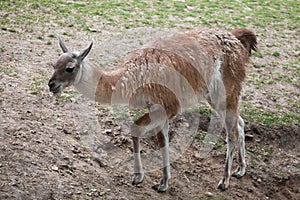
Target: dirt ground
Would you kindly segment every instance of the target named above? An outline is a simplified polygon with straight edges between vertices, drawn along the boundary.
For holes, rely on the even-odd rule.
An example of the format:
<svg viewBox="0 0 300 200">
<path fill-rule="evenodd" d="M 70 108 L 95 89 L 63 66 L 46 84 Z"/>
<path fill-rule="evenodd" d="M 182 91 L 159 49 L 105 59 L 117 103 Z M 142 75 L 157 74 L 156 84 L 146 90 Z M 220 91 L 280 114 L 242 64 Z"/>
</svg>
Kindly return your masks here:
<svg viewBox="0 0 300 200">
<path fill-rule="evenodd" d="M 108 160 L 93 156 L 93 153 L 82 139 L 83 134 L 77 127 L 73 107 L 76 97 L 81 96 L 71 89 L 67 90 L 67 95 L 57 99 L 48 91 L 47 82 L 52 72 L 50 65 L 57 58 L 60 53 L 56 38 L 49 38 L 50 43 L 37 38 L 38 28 L 33 33 L 18 29 L 16 33 L 5 30 L 0 30 L 1 39 L 0 46 L 5 47 L 0 50 L 0 79 L 1 83 L 0 88 L 1 121 L 0 134 L 0 199 L 127 199 L 286 199 L 293 200 L 300 199 L 300 131 L 298 126 L 268 126 L 246 122 L 247 171 L 245 176 L 240 179 L 232 178 L 230 188 L 222 193 L 217 188 L 217 184 L 222 175 L 225 158 L 226 145 L 222 145 L 213 149 L 206 158 L 198 158 L 198 151 L 200 140 L 197 136 L 192 144 L 171 167 L 172 177 L 169 190 L 164 193 L 157 193 L 151 187 L 160 180 L 161 171 L 157 170 L 146 173 L 144 182 L 137 186 L 131 186 L 131 172 L 117 166 L 107 165 Z M 103 133 L 115 144 L 120 146 L 126 151 L 131 151 L 131 140 L 121 134 L 126 131 L 118 129 L 118 125 L 114 120 L 114 113 L 110 112 L 110 108 L 100 107 L 99 112 L 99 119 L 103 124 Z M 72 37 L 65 36 L 67 43 L 74 48 L 81 48 L 87 45 L 91 37 L 96 37 L 95 32 L 88 36 L 84 32 Z M 203 115 L 200 120 L 199 131 L 205 131 L 209 122 L 209 116 Z M 109 38 L 109 31 L 100 33 L 102 38 Z M 148 151 L 150 147 L 144 144 L 144 150 Z M 49 32 L 57 33 L 53 27 Z M 256 100 L 264 103 L 264 98 Z M 254 89 L 249 85 L 245 88 Z M 145 142 L 151 143 L 151 138 Z M 250 63 L 249 69 L 254 68 Z M 233 169 L 237 166 L 235 161 Z M 95 39 L 100 41 L 100 36 Z M 176 132 L 175 128 L 171 130 Z"/>
</svg>

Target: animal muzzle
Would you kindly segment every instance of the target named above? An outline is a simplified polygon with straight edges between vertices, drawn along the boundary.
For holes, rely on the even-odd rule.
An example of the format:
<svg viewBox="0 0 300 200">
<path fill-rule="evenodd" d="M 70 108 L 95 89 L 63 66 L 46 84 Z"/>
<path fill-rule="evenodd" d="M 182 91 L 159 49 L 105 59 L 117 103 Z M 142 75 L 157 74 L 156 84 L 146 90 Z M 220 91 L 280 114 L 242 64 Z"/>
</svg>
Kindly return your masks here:
<svg viewBox="0 0 300 200">
<path fill-rule="evenodd" d="M 54 81 L 56 80 L 50 79 L 48 83 L 49 88 L 50 92 L 57 93 L 61 92 L 61 86 L 62 88 L 61 84 L 58 84 Z"/>
</svg>

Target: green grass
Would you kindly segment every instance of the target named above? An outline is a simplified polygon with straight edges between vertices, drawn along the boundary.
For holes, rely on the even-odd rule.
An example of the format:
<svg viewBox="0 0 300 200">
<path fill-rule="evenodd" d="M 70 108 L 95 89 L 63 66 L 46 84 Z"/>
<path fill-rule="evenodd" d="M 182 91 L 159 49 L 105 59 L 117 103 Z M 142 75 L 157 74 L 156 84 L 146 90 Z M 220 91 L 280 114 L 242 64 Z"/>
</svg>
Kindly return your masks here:
<svg viewBox="0 0 300 200">
<path fill-rule="evenodd" d="M 269 125 L 290 125 L 288 124 L 300 125 L 300 116 L 298 112 L 299 108 L 299 106 L 294 107 L 294 111 L 284 112 L 285 111 L 278 112 L 270 110 L 266 110 L 265 108 L 259 108 L 253 107 L 251 103 L 247 102 L 242 102 L 241 105 L 241 114 L 244 119 L 249 122 L 252 122 L 260 124 Z"/>
<path fill-rule="evenodd" d="M 26 0 L 22 1 L 6 0 L 0 1 L 0 25 L 1 31 L 5 31 L 16 35 L 23 31 L 32 33 L 36 30 L 32 27 L 39 27 L 41 31 L 35 36 L 37 39 L 45 41 L 45 45 L 52 45 L 57 33 L 52 33 L 48 31 L 49 27 L 56 30 L 64 30 L 63 35 L 70 36 L 75 35 L 76 31 L 91 32 L 88 34 L 98 34 L 93 32 L 96 30 L 102 31 L 99 27 L 115 27 L 121 29 L 128 29 L 138 27 L 163 27 L 170 28 L 174 27 L 183 28 L 192 28 L 196 26 L 217 27 L 228 29 L 243 27 L 253 29 L 261 33 L 261 37 L 259 42 L 263 43 L 263 37 L 273 37 L 272 32 L 268 32 L 273 30 L 278 32 L 274 37 L 286 37 L 285 30 L 294 31 L 300 30 L 300 2 L 295 0 L 290 0 L 266 1 L 262 0 L 250 1 L 251 0 L 237 1 L 228 0 L 222 1 L 210 1 L 206 0 L 200 1 L 193 0 L 185 1 L 173 1 L 169 0 L 161 1 L 153 1 L 131 0 L 125 1 L 107 0 L 97 1 L 93 0 L 83 1 L 43 0 Z M 259 70 L 249 75 L 249 80 L 247 84 L 254 85 L 257 90 L 273 85 L 279 82 L 283 84 L 290 84 L 300 89 L 300 61 L 299 57 L 284 64 L 278 61 L 285 56 L 271 47 L 281 48 L 276 42 L 271 42 L 270 44 L 266 44 L 268 51 L 259 50 L 259 52 L 253 52 L 253 57 L 258 58 L 254 66 Z M 274 110 L 268 110 L 261 108 L 252 107 L 251 102 L 241 105 L 241 113 L 247 121 L 272 125 L 294 124 L 299 125 L 299 106 L 291 99 L 288 106 L 290 106 L 289 111 L 283 110 L 282 106 L 276 105 Z M 32 82 L 28 85 L 32 94 L 37 94 L 42 90 L 43 78 L 39 77 L 32 77 Z M 16 73 L 7 67 L 1 66 L 0 71 L 11 76 L 17 76 Z M 195 109 L 202 114 L 210 115 L 211 111 L 207 108 L 196 107 Z M 274 70 L 279 67 L 283 67 L 288 73 L 283 73 L 273 70 L 264 70 L 273 66 Z M 277 62 L 271 61 L 267 63 L 261 63 L 260 60 L 269 58 L 267 56 L 274 58 Z M 277 95 L 270 97 L 274 100 L 279 99 L 281 95 Z M 294 50 L 299 53 L 300 48 L 298 44 Z M 0 47 L 0 52 L 4 52 L 6 47 Z M 135 121 L 140 117 L 138 112 Z M 63 29 L 66 27 L 70 29 Z"/>
<path fill-rule="evenodd" d="M 133 121 L 136 122 L 137 121 L 142 117 L 149 111 L 145 110 L 137 110 L 139 111 L 135 111 L 134 114 Z"/>
<path fill-rule="evenodd" d="M 251 160 L 250 165 L 252 168 L 256 168 L 258 165 L 256 161 L 252 161 Z"/>
<path fill-rule="evenodd" d="M 196 111 L 203 115 L 211 115 L 212 111 L 209 106 L 203 105 L 199 106 L 194 106 L 189 110 L 194 111 Z"/>
<path fill-rule="evenodd" d="M 56 21 L 62 26 L 74 26 L 78 29 L 83 30 L 89 30 L 88 23 L 88 19 L 93 16 L 99 17 L 102 22 L 117 27 L 129 28 L 145 26 L 162 27 L 179 27 L 183 25 L 186 27 L 192 27 L 196 25 L 204 25 L 212 27 L 249 27 L 249 23 L 254 27 L 264 28 L 267 26 L 274 29 L 286 29 L 295 30 L 299 28 L 299 8 L 300 6 L 298 1 L 287 1 L 283 0 L 273 1 L 262 1 L 264 0 L 252 1 L 248 0 L 244 1 L 207 1 L 209 0 L 200 1 L 192 0 L 184 2 L 167 0 L 168 1 L 143 1 L 139 0 L 119 1 L 106 0 L 100 1 L 94 1 L 90 0 L 85 2 L 54 0 L 55 1 L 45 0 L 31 0 L 19 1 L 5 0 L 0 2 L 0 9 L 4 11 L 0 19 L 1 26 L 6 24 L 10 25 L 21 26 L 36 24 L 44 24 L 49 25 L 52 21 Z"/>
<path fill-rule="evenodd" d="M 39 95 L 44 89 L 44 85 L 45 85 L 47 81 L 46 76 L 40 76 L 39 74 L 35 74 L 30 77 L 31 81 L 29 85 L 27 86 L 28 90 L 29 93 L 35 95 Z"/>
<path fill-rule="evenodd" d="M 262 53 L 258 51 L 259 52 L 252 52 L 252 56 L 259 58 L 263 58 L 263 57 Z"/>
<path fill-rule="evenodd" d="M 20 77 L 18 73 L 15 69 L 14 67 L 10 66 L 4 66 L 0 65 L 0 72 L 5 74 L 6 75 L 10 76 L 11 77 L 18 78 Z"/>
<path fill-rule="evenodd" d="M 280 55 L 280 53 L 276 51 L 276 52 L 273 53 L 272 56 L 277 57 L 281 56 Z"/>
<path fill-rule="evenodd" d="M 29 78 L 30 82 L 27 84 L 26 88 L 28 93 L 34 95 L 40 96 L 46 90 L 48 90 L 47 83 L 49 81 L 49 77 L 45 75 L 43 71 L 39 69 L 39 73 L 35 73 L 30 76 Z M 68 101 L 74 98 L 75 91 L 70 88 L 69 89 L 65 89 L 63 93 L 56 95 L 58 101 Z"/>
<path fill-rule="evenodd" d="M 225 147 L 225 141 L 221 138 L 219 138 L 217 142 L 214 146 L 213 148 L 214 150 L 218 150 L 222 148 L 224 145 Z"/>
<path fill-rule="evenodd" d="M 273 152 L 273 148 L 271 147 L 266 147 L 265 146 L 264 151 L 269 153 L 270 154 L 274 153 Z"/>
</svg>

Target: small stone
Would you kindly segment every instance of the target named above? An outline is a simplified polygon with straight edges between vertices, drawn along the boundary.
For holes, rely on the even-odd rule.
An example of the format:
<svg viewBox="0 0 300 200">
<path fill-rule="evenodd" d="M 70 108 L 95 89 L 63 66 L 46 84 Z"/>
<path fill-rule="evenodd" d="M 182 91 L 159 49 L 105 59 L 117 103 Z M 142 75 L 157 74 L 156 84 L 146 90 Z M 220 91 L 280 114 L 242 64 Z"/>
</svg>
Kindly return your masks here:
<svg viewBox="0 0 300 200">
<path fill-rule="evenodd" d="M 73 146 L 73 149 L 72 147 L 71 151 L 76 154 L 81 153 L 81 152 L 80 148 L 79 148 L 75 146 Z"/>
<path fill-rule="evenodd" d="M 77 134 L 74 138 L 77 140 L 80 140 L 80 136 L 78 135 Z"/>
<path fill-rule="evenodd" d="M 62 130 L 64 134 L 71 134 L 71 130 L 70 132 L 69 130 L 64 128 L 63 130 Z"/>
<path fill-rule="evenodd" d="M 15 178 L 11 179 L 11 182 L 9 184 L 9 185 L 14 186 L 16 186 L 18 184 L 18 180 Z"/>
<path fill-rule="evenodd" d="M 213 193 L 212 193 L 208 191 L 208 192 L 205 193 L 205 195 L 209 197 L 213 197 Z"/>
<path fill-rule="evenodd" d="M 103 196 L 105 193 L 106 192 L 99 192 L 99 196 Z"/>
<path fill-rule="evenodd" d="M 107 135 L 108 134 L 112 133 L 112 129 L 107 129 L 104 131 Z"/>
<path fill-rule="evenodd" d="M 255 135 L 249 134 L 245 134 L 245 140 L 253 140 L 254 136 Z"/>
<path fill-rule="evenodd" d="M 257 182 L 261 183 L 262 181 L 260 177 L 259 179 L 258 177 Z"/>
<path fill-rule="evenodd" d="M 89 27 L 89 31 L 94 32 L 98 32 L 97 29 Z"/>
<path fill-rule="evenodd" d="M 55 165 L 54 165 L 50 168 L 54 171 L 58 171 L 59 168 Z"/>
<path fill-rule="evenodd" d="M 253 184 L 255 187 L 259 187 L 257 183 L 255 182 L 253 182 Z"/>
<path fill-rule="evenodd" d="M 236 193 L 236 195 L 240 198 L 244 196 L 240 193 Z"/>
</svg>

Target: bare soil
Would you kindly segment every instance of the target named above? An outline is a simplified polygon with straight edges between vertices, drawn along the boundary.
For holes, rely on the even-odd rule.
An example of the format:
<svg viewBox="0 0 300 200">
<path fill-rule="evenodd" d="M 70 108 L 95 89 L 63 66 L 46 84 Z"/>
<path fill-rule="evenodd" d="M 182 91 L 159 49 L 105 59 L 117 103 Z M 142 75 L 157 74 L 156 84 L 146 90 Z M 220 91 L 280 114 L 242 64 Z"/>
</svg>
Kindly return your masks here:
<svg viewBox="0 0 300 200">
<path fill-rule="evenodd" d="M 298 126 L 268 126 L 257 124 L 246 123 L 247 171 L 246 175 L 240 179 L 232 178 L 230 188 L 222 193 L 217 188 L 217 183 L 221 179 L 224 165 L 226 145 L 222 145 L 218 148 L 213 149 L 206 158 L 198 158 L 200 141 L 197 137 L 188 149 L 171 167 L 172 177 L 169 190 L 164 193 L 158 193 L 150 187 L 159 182 L 161 174 L 160 170 L 146 173 L 144 182 L 137 186 L 131 186 L 131 172 L 122 170 L 116 166 L 105 165 L 105 160 L 96 159 L 81 140 L 82 133 L 76 128 L 72 108 L 73 98 L 56 98 L 48 91 L 47 82 L 52 72 L 50 65 L 57 57 L 60 52 L 55 38 L 49 38 L 51 45 L 44 40 L 37 39 L 38 29 L 31 32 L 22 29 L 15 33 L 0 29 L 0 46 L 4 47 L 0 52 L 0 64 L 3 68 L 0 72 L 0 101 L 1 113 L 0 118 L 1 124 L 0 131 L 0 199 L 167 199 L 284 199 L 295 200 L 300 199 L 300 131 Z M 107 108 L 102 108 L 98 111 L 102 113 L 100 121 L 104 122 L 103 130 L 109 129 L 111 141 L 130 151 L 131 141 L 117 133 L 122 131 L 115 128 L 117 124 L 113 121 L 113 113 L 105 112 Z M 74 38 L 70 39 L 69 43 L 74 49 L 85 46 L 89 40 L 85 33 L 80 33 Z M 205 131 L 209 122 L 209 116 L 203 115 L 200 120 L 199 131 Z M 101 33 L 105 39 L 110 33 Z M 69 93 L 73 95 L 79 95 L 70 89 Z M 149 146 L 144 145 L 144 151 L 148 150 Z M 256 101 L 264 102 L 264 98 Z M 235 161 L 233 169 L 237 166 Z M 33 92 L 37 88 L 37 93 Z"/>
</svg>

